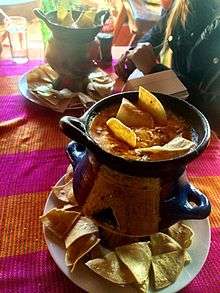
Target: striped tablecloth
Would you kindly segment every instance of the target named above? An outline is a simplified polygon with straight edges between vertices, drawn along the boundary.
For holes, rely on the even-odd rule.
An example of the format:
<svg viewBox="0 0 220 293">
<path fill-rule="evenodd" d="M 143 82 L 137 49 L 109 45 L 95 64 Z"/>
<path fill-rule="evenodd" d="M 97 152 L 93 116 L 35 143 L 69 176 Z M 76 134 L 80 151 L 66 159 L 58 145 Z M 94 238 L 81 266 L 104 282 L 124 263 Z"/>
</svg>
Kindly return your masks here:
<svg viewBox="0 0 220 293">
<path fill-rule="evenodd" d="M 39 218 L 43 210 L 50 189 L 64 173 L 68 164 L 64 151 L 67 141 L 64 135 L 59 131 L 58 122 L 61 116 L 58 114 L 42 108 L 26 100 L 19 94 L 18 85 L 18 79 L 24 73 L 40 63 L 40 61 L 31 61 L 24 65 L 15 65 L 8 61 L 0 61 L 0 68 L 0 293 L 27 293 L 84 292 L 66 278 L 58 268 L 49 254 L 43 237 L 41 224 Z M 199 158 L 189 165 L 188 174 L 192 182 L 196 186 L 208 196 L 212 204 L 212 213 L 210 217 L 212 232 L 212 239 L 210 252 L 207 260 L 202 270 L 192 283 L 180 292 L 185 293 L 220 293 L 220 181 L 220 141 L 213 136 L 209 147 Z M 18 117 L 10 126 L 4 122 Z"/>
</svg>

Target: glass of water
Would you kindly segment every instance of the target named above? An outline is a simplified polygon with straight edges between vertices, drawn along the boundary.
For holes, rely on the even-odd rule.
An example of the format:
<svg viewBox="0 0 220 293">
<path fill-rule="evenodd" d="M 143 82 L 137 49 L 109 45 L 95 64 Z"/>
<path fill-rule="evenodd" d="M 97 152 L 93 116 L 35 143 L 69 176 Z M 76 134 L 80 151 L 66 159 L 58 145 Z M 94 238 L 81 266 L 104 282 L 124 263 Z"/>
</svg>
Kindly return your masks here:
<svg viewBox="0 0 220 293">
<path fill-rule="evenodd" d="M 15 63 L 22 64 L 28 62 L 28 49 L 27 28 L 27 21 L 24 17 L 18 16 L 10 16 L 5 19 L 5 27 L 8 34 L 9 41 L 11 53 L 12 58 Z"/>
</svg>

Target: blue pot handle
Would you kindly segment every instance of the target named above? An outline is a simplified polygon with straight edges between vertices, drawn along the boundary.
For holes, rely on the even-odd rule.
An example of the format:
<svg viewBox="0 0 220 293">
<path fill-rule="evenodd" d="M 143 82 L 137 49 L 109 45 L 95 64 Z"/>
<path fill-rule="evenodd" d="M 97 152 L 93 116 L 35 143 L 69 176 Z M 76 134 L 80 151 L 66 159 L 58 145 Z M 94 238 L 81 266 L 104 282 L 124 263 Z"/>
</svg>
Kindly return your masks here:
<svg viewBox="0 0 220 293">
<path fill-rule="evenodd" d="M 200 191 L 191 184 L 186 183 L 184 184 L 179 184 L 177 188 L 175 189 L 174 194 L 171 198 L 162 201 L 160 205 L 161 212 L 160 213 L 162 219 L 160 229 L 166 228 L 175 223 L 181 220 L 194 219 L 203 219 L 209 216 L 211 210 L 211 206 L 209 201 L 207 197 Z M 192 202 L 196 204 L 196 206 L 193 206 L 189 203 Z"/>
<path fill-rule="evenodd" d="M 72 165 L 74 170 L 76 169 L 77 165 L 81 162 L 83 162 L 87 154 L 87 148 L 83 145 L 74 141 L 73 141 L 68 144 L 66 151 Z"/>
</svg>

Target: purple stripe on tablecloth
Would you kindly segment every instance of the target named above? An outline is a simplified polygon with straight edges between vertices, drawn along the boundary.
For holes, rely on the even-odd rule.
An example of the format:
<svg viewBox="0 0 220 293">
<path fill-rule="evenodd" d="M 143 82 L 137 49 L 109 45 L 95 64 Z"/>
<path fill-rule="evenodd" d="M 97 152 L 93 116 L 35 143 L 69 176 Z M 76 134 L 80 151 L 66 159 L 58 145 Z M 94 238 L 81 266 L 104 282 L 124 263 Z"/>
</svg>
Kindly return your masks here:
<svg viewBox="0 0 220 293">
<path fill-rule="evenodd" d="M 41 116 L 50 115 L 52 114 L 52 110 L 40 106 L 36 104 L 31 102 L 21 95 L 13 95 L 9 96 L 1 96 L 0 99 L 0 110 L 1 108 L 0 115 L 0 121 L 10 120 L 11 119 L 19 117 L 27 117 L 31 116 L 33 119 L 33 117 L 37 117 L 40 119 Z M 53 114 L 54 116 L 58 113 L 54 112 Z"/>
<path fill-rule="evenodd" d="M 10 76 L 21 75 L 35 67 L 45 62 L 42 61 L 44 60 L 32 60 L 28 62 L 25 64 L 16 64 L 10 60 L 2 60 L 4 61 L 0 61 L 0 76 Z"/>
<path fill-rule="evenodd" d="M 212 228 L 212 237 L 210 251 L 208 257 L 204 266 L 201 271 L 198 275 L 185 289 L 181 290 L 181 293 L 219 293 L 220 291 L 220 253 L 219 255 L 220 247 L 220 228 Z"/>
<path fill-rule="evenodd" d="M 192 177 L 215 176 L 220 176 L 220 169 L 219 158 L 218 160 L 213 157 L 211 160 L 208 158 L 204 159 L 204 160 L 199 158 L 199 160 L 192 163 L 187 167 L 187 172 L 188 176 Z"/>
<path fill-rule="evenodd" d="M 0 114 L 0 121 L 8 120 L 11 119 L 26 115 L 26 109 L 24 99 L 21 95 L 15 95 L 13 96 L 7 96 L 1 97 L 0 104 L 1 109 Z"/>
<path fill-rule="evenodd" d="M 187 170 L 187 174 L 190 176 L 220 176 L 220 163 L 219 165 L 220 157 L 220 147 L 219 140 L 216 140 L 216 142 L 213 140 L 212 144 L 206 150 L 203 154 L 199 156 L 199 158 L 194 160 L 190 165 L 189 163 Z"/>
<path fill-rule="evenodd" d="M 29 153 L 21 153 L 6 155 L 1 155 L 0 158 L 1 173 L 0 182 L 0 196 L 6 196 L 25 193 L 34 192 L 39 192 L 48 191 L 57 181 L 65 172 L 66 168 L 68 165 L 68 161 L 65 154 L 64 149 L 55 149 L 53 150 L 33 151 Z"/>
<path fill-rule="evenodd" d="M 22 256 L 9 257 L 0 259 L 0 292 L 3 293 L 61 293 L 68 292 L 81 293 L 83 292 L 71 282 L 58 268 L 50 256 L 48 251 L 41 251 L 39 252 L 33 253 Z"/>
</svg>

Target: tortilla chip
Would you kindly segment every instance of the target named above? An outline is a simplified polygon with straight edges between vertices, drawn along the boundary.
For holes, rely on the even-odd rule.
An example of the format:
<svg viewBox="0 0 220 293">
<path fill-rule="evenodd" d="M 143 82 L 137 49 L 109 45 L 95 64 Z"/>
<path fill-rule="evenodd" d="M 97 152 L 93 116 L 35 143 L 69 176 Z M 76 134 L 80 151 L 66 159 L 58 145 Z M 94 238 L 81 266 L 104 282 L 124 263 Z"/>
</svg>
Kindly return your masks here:
<svg viewBox="0 0 220 293">
<path fill-rule="evenodd" d="M 117 255 L 120 259 L 127 267 L 131 272 L 138 283 L 138 284 L 142 284 L 147 280 L 151 262 L 151 252 L 146 242 L 137 242 L 139 243 L 135 243 L 128 245 L 126 245 L 119 247 L 116 248 L 116 253 Z"/>
<path fill-rule="evenodd" d="M 67 89 L 63 89 L 59 91 L 52 89 L 54 88 L 50 88 L 49 87 L 48 92 L 42 92 L 37 88 L 33 90 L 29 90 L 35 97 L 38 101 L 43 102 L 48 107 L 52 109 L 60 112 L 64 112 L 67 108 L 74 107 L 77 105 L 82 107 L 82 105 L 79 98 L 78 93 L 73 93 Z"/>
<path fill-rule="evenodd" d="M 41 94 L 42 96 L 45 95 L 45 97 L 48 97 L 53 95 L 54 94 L 49 91 L 53 89 L 52 84 L 47 83 L 46 85 L 46 83 L 44 84 L 39 85 L 34 88 L 34 91 Z"/>
<path fill-rule="evenodd" d="M 183 264 L 188 265 L 192 260 L 192 259 L 189 253 L 185 250 L 184 251 L 184 255 L 185 263 Z"/>
<path fill-rule="evenodd" d="M 160 232 L 151 236 L 151 241 L 149 242 L 149 246 L 153 256 L 167 253 L 175 251 L 179 251 L 184 254 L 185 265 L 189 264 L 191 262 L 191 258 L 188 252 L 182 247 L 181 246 L 179 242 L 167 235 Z"/>
<path fill-rule="evenodd" d="M 80 214 L 80 213 L 73 211 L 68 211 L 61 209 L 53 208 L 48 212 L 40 217 L 40 219 L 46 228 L 50 230 L 54 235 L 60 239 L 64 239 L 65 237 L 72 227 L 75 221 L 79 218 Z"/>
<path fill-rule="evenodd" d="M 73 204 L 75 207 L 77 204 L 74 193 L 73 189 L 72 180 L 71 178 L 68 182 L 62 185 L 54 186 L 52 189 L 53 194 L 60 200 L 64 202 Z"/>
<path fill-rule="evenodd" d="M 136 135 L 134 131 L 125 125 L 119 120 L 116 118 L 111 118 L 106 121 L 107 125 L 116 137 L 129 145 L 129 146 L 134 147 L 136 146 Z"/>
<path fill-rule="evenodd" d="M 46 74 L 42 71 L 40 66 L 36 68 L 35 68 L 29 72 L 27 74 L 27 79 L 28 87 L 31 88 L 29 87 L 33 88 L 33 85 L 37 83 L 38 81 L 40 85 L 41 83 L 42 85 L 42 81 L 43 82 L 51 83 L 51 81 Z"/>
<path fill-rule="evenodd" d="M 48 83 L 50 83 L 51 84 L 54 80 L 58 78 L 58 74 L 47 64 L 43 64 L 27 73 L 27 83 L 30 88 L 32 83 L 34 85 L 35 82 Z"/>
<path fill-rule="evenodd" d="M 183 268 L 185 261 L 184 252 L 182 251 L 173 251 L 171 252 L 153 256 L 152 258 L 153 280 L 154 287 L 156 290 L 161 289 L 170 285 L 175 281 L 181 272 Z"/>
<path fill-rule="evenodd" d="M 53 70 L 49 64 L 45 64 L 40 66 L 40 70 L 43 71 L 50 81 L 51 82 L 57 79 L 58 77 L 58 73 Z"/>
<path fill-rule="evenodd" d="M 74 93 L 68 89 L 66 88 L 64 88 L 58 91 L 54 90 L 52 90 L 56 93 L 58 93 L 59 97 L 63 99 L 67 99 L 71 98 L 75 96 L 75 93 Z"/>
<path fill-rule="evenodd" d="M 71 266 L 71 272 L 73 272 L 78 261 L 93 249 L 100 241 L 101 240 L 97 238 L 96 235 L 92 234 L 93 235 L 85 235 L 82 237 L 76 240 L 72 245 L 67 248 L 65 256 L 65 262 L 67 266 Z"/>
<path fill-rule="evenodd" d="M 66 248 L 69 248 L 77 239 L 87 235 L 98 233 L 98 228 L 93 222 L 93 221 L 86 217 L 81 217 L 76 223 L 69 233 L 66 239 L 65 240 L 65 244 Z"/>
<path fill-rule="evenodd" d="M 155 96 L 147 90 L 141 86 L 139 88 L 139 95 L 138 102 L 138 106 L 145 111 L 146 111 L 151 114 L 158 123 L 162 125 L 167 123 L 167 118 L 165 110 L 163 106 L 156 96 Z"/>
<path fill-rule="evenodd" d="M 124 98 L 123 97 L 119 110 L 118 110 L 116 118 L 118 119 L 127 126 L 130 127 L 146 127 L 151 128 L 154 126 L 154 122 L 152 117 L 150 114 L 139 109 L 128 100 Z"/>
<path fill-rule="evenodd" d="M 149 283 L 150 281 L 148 277 L 142 284 L 138 284 L 138 283 L 131 284 L 131 286 L 135 288 L 137 293 L 148 293 L 149 291 Z"/>
<path fill-rule="evenodd" d="M 37 93 L 43 97 L 47 98 L 47 99 L 50 103 L 55 105 L 64 102 L 64 100 L 69 99 L 75 98 L 76 94 L 77 93 L 74 93 L 68 89 L 66 88 L 64 88 L 60 90 L 59 91 L 53 88 L 52 84 L 44 83 L 46 84 L 42 84 L 35 87 L 33 91 Z M 78 97 L 77 100 L 78 102 Z"/>
<path fill-rule="evenodd" d="M 97 69 L 89 74 L 88 78 L 89 82 L 87 86 L 87 91 L 90 96 L 91 97 L 96 100 L 101 98 L 107 96 L 112 93 L 114 86 L 115 82 L 111 77 L 110 75 L 109 75 L 101 69 L 99 68 L 97 68 Z"/>
<path fill-rule="evenodd" d="M 165 149 L 170 150 L 180 150 L 178 149 L 184 150 L 188 150 L 196 145 L 195 144 L 195 143 L 189 140 L 182 137 L 182 136 L 178 136 L 176 137 L 163 146 Z"/>
<path fill-rule="evenodd" d="M 171 155 L 173 158 L 177 156 L 182 155 L 186 153 L 192 148 L 195 146 L 195 143 L 189 140 L 179 136 L 176 137 L 166 144 L 162 146 L 156 146 L 141 148 L 136 149 L 135 151 L 138 153 L 142 154 L 144 153 L 159 154 L 164 157 L 162 157 L 163 159 L 167 155 L 168 159 Z"/>
<path fill-rule="evenodd" d="M 58 74 L 47 64 L 44 64 L 34 69 L 27 74 L 27 79 L 28 89 L 35 99 L 45 106 L 46 106 L 52 109 L 60 112 L 64 112 L 68 108 L 70 103 L 79 103 L 80 101 L 77 93 L 74 93 L 68 89 L 65 88 L 61 90 L 57 90 L 53 88 L 53 82 L 58 78 Z"/>
<path fill-rule="evenodd" d="M 194 234 L 193 230 L 189 227 L 180 222 L 177 223 L 169 227 L 167 232 L 169 236 L 173 238 L 176 242 L 178 242 L 183 249 L 187 249 L 192 243 L 192 241 Z"/>
<path fill-rule="evenodd" d="M 107 75 L 104 75 L 99 77 L 95 77 L 91 80 L 94 82 L 96 82 L 100 84 L 106 84 L 111 83 L 113 82 L 111 78 Z"/>
<path fill-rule="evenodd" d="M 86 28 L 93 27 L 94 22 L 96 14 L 96 10 L 94 9 L 88 9 L 90 10 L 86 10 L 82 12 L 80 16 L 75 23 L 78 26 L 76 27 L 82 28 Z"/>
<path fill-rule="evenodd" d="M 38 70 L 33 70 L 27 73 L 27 81 L 29 87 L 31 83 L 38 82 L 41 80 L 40 73 Z"/>
<path fill-rule="evenodd" d="M 171 252 L 176 251 L 182 250 L 182 247 L 180 246 L 178 242 L 177 242 L 168 235 L 160 232 L 150 236 L 150 241 L 149 246 L 153 255 L 158 255 Z"/>
<path fill-rule="evenodd" d="M 73 168 L 71 164 L 70 164 L 67 169 L 66 172 L 66 174 L 64 176 L 64 183 L 68 183 L 71 179 L 72 181 L 73 175 Z"/>
<path fill-rule="evenodd" d="M 98 67 L 88 75 L 88 79 L 91 81 L 94 80 L 98 79 L 97 78 L 101 80 L 106 77 L 112 78 L 105 72 L 105 71 Z"/>
<path fill-rule="evenodd" d="M 52 85 L 50 88 L 47 83 L 46 85 L 42 85 L 37 87 L 33 90 L 32 89 L 32 93 L 35 93 L 35 96 L 39 97 L 43 99 L 44 101 L 53 106 L 57 106 L 58 104 L 63 102 L 63 101 L 60 101 L 59 91 L 53 90 Z M 64 102 L 68 102 L 70 101 L 66 100 Z M 46 89 L 47 87 L 47 91 Z"/>
<path fill-rule="evenodd" d="M 73 208 L 75 212 L 76 211 L 76 207 L 79 205 L 65 204 L 62 208 L 62 210 L 67 210 L 65 211 L 69 210 L 73 210 Z"/>
<path fill-rule="evenodd" d="M 135 280 L 132 274 L 126 266 L 119 260 L 117 256 L 114 252 L 110 252 L 103 257 L 105 258 L 99 258 L 91 260 L 85 263 L 89 268 L 102 277 L 114 283 L 121 285 L 130 284 L 135 282 Z"/>
<path fill-rule="evenodd" d="M 106 83 L 101 83 L 96 81 L 92 81 L 91 84 L 95 91 L 102 97 L 104 97 L 110 95 L 112 93 L 114 85 L 115 82 L 111 80 L 110 82 Z"/>
</svg>

